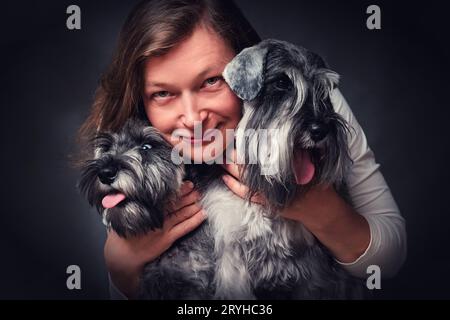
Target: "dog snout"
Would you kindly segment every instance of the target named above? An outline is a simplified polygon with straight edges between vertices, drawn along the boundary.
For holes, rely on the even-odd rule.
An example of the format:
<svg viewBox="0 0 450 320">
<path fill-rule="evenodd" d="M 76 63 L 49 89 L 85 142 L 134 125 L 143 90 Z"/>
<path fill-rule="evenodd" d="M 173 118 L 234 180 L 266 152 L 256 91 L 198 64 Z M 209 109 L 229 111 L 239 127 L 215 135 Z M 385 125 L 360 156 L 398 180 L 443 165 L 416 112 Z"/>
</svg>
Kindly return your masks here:
<svg viewBox="0 0 450 320">
<path fill-rule="evenodd" d="M 312 140 L 317 143 L 324 139 L 328 133 L 329 129 L 327 124 L 320 122 L 314 122 L 309 125 L 309 126 L 308 130 L 310 134 Z"/>
<path fill-rule="evenodd" d="M 114 166 L 107 166 L 103 168 L 98 172 L 98 177 L 101 182 L 101 183 L 110 185 L 109 184 L 113 183 L 117 176 L 118 169 Z"/>
</svg>

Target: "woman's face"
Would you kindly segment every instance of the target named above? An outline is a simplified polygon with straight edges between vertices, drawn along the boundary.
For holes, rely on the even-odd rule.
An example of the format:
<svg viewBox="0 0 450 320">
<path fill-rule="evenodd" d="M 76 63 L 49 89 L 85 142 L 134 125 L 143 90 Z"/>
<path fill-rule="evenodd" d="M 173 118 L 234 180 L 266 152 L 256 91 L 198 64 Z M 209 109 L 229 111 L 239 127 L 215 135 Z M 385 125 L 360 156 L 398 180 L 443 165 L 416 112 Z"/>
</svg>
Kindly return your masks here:
<svg viewBox="0 0 450 320">
<path fill-rule="evenodd" d="M 164 136 L 172 145 L 180 147 L 190 151 L 189 157 L 196 162 L 209 161 L 221 155 L 230 139 L 226 139 L 226 130 L 236 128 L 241 116 L 241 101 L 230 89 L 223 79 L 221 75 L 226 65 L 236 54 L 219 35 L 199 25 L 194 31 L 192 35 L 173 48 L 166 54 L 162 56 L 149 58 L 145 64 L 144 77 L 144 94 L 143 98 L 147 117 L 154 127 L 160 130 Z M 221 133 L 222 139 L 211 139 L 209 134 L 214 131 Z M 176 137 L 172 136 L 175 130 L 180 133 L 182 137 Z"/>
</svg>

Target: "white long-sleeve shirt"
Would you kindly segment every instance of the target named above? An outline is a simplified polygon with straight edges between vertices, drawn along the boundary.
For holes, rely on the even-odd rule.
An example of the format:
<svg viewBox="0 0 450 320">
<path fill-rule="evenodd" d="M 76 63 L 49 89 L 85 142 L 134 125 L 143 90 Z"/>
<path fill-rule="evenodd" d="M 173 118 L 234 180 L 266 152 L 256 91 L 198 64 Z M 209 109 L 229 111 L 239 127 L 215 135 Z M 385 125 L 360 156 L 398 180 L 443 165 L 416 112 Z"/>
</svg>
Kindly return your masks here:
<svg viewBox="0 0 450 320">
<path fill-rule="evenodd" d="M 367 219 L 370 229 L 371 240 L 365 252 L 352 263 L 339 263 L 352 275 L 363 278 L 367 277 L 367 266 L 376 265 L 380 267 L 381 277 L 391 277 L 396 274 L 406 258 L 407 246 L 405 222 L 399 211 L 396 203 L 384 178 L 379 169 L 380 165 L 376 162 L 374 154 L 368 145 L 366 137 L 361 127 L 354 116 L 347 102 L 339 90 L 335 89 L 331 95 L 331 101 L 335 109 L 350 125 L 352 133 L 349 137 L 349 146 L 350 156 L 353 161 L 353 165 L 347 178 L 350 196 L 355 210 Z"/>
<path fill-rule="evenodd" d="M 379 169 L 380 165 L 376 163 L 374 154 L 368 145 L 366 137 L 361 127 L 355 118 L 347 102 L 339 90 L 335 89 L 331 95 L 331 100 L 336 112 L 346 120 L 352 129 L 348 139 L 350 156 L 353 161 L 347 180 L 350 196 L 355 210 L 367 220 L 370 228 L 370 242 L 364 253 L 353 262 L 347 263 L 337 262 L 353 276 L 363 278 L 368 277 L 367 268 L 371 265 L 376 265 L 380 268 L 381 276 L 387 278 L 395 275 L 405 260 L 407 252 L 405 222 L 399 211 L 396 203 L 384 178 Z M 110 279 L 110 293 L 112 299 L 127 299 L 124 295 L 118 290 Z"/>
</svg>

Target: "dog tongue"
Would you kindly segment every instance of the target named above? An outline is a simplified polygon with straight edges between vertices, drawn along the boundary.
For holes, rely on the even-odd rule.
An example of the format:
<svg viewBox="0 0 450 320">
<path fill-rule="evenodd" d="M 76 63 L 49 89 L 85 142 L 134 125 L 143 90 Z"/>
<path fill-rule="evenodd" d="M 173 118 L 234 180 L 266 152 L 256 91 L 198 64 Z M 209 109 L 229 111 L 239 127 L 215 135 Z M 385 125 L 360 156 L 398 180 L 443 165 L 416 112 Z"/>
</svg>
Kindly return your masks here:
<svg viewBox="0 0 450 320">
<path fill-rule="evenodd" d="M 300 149 L 295 151 L 294 160 L 294 171 L 297 184 L 303 185 L 307 184 L 311 181 L 313 177 L 315 172 L 315 168 L 311 161 L 309 153 L 302 149 Z"/>
<path fill-rule="evenodd" d="M 119 193 L 115 194 L 109 194 L 105 196 L 102 200 L 102 204 L 104 208 L 112 208 L 125 199 L 127 197 L 122 193 Z"/>
</svg>

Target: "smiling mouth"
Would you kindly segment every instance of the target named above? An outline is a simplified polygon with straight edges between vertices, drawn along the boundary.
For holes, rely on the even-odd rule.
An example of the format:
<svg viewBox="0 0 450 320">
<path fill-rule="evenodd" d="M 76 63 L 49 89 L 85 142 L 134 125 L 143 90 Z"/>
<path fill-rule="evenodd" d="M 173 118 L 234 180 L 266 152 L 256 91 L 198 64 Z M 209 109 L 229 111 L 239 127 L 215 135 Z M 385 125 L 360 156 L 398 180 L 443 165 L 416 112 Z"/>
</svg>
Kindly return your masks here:
<svg viewBox="0 0 450 320">
<path fill-rule="evenodd" d="M 215 141 L 215 137 L 214 132 L 216 132 L 216 130 L 220 130 L 221 126 L 221 125 L 218 126 L 212 129 L 207 129 L 203 135 L 202 133 L 202 138 L 198 138 L 193 136 L 186 137 L 188 136 L 183 136 L 182 138 L 186 143 L 195 144 L 207 144 L 212 142 Z"/>
<path fill-rule="evenodd" d="M 211 140 L 203 139 L 197 139 L 190 137 L 192 138 L 184 138 L 185 142 L 188 143 L 196 145 L 201 144 L 203 145 L 212 142 Z"/>
</svg>

